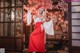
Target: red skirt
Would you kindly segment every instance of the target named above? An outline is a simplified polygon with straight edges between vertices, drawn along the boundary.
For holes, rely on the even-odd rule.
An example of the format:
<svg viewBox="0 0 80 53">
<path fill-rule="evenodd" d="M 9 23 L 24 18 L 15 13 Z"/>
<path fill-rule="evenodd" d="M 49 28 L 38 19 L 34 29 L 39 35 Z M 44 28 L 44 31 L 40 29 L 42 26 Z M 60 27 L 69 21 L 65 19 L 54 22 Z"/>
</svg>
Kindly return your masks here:
<svg viewBox="0 0 80 53">
<path fill-rule="evenodd" d="M 44 37 L 44 31 L 41 30 L 41 24 L 43 23 L 39 22 L 35 24 L 34 31 L 30 34 L 29 41 L 29 46 L 28 50 L 32 52 L 34 51 L 37 52 L 44 52 L 45 50 Z"/>
</svg>

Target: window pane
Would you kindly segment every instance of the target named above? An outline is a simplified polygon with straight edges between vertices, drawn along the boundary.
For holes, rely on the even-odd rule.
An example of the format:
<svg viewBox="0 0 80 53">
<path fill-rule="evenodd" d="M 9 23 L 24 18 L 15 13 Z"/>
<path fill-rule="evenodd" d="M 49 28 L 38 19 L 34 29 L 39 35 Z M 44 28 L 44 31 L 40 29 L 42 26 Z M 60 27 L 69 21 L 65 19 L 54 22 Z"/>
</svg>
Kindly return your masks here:
<svg viewBox="0 0 80 53">
<path fill-rule="evenodd" d="M 17 21 L 22 21 L 22 8 L 17 8 L 16 11 L 16 21 L 19 22 Z"/>
<path fill-rule="evenodd" d="M 14 21 L 15 17 L 15 8 L 12 8 L 11 13 L 11 21 Z"/>
<path fill-rule="evenodd" d="M 11 10 L 13 9 L 9 8 L 7 9 L 5 9 L 5 13 L 6 11 L 5 16 L 5 21 L 9 21 L 7 22 L 11 21 Z"/>
<path fill-rule="evenodd" d="M 4 23 L 5 27 L 4 28 L 4 36 L 10 35 L 8 34 L 8 30 L 9 32 L 8 26 L 9 28 L 8 23 Z"/>
<path fill-rule="evenodd" d="M 72 32 L 80 32 L 80 27 L 72 27 Z"/>
<path fill-rule="evenodd" d="M 22 23 L 16 23 L 16 37 L 22 37 L 22 31 L 23 27 L 22 29 Z"/>
<path fill-rule="evenodd" d="M 3 36 L 3 23 L 0 23 L 0 36 Z"/>
<path fill-rule="evenodd" d="M 72 20 L 72 25 L 80 25 L 80 20 Z"/>
<path fill-rule="evenodd" d="M 0 10 L 0 23 L 1 21 L 1 8 Z"/>
<path fill-rule="evenodd" d="M 80 18 L 80 13 L 72 13 L 72 18 Z"/>
<path fill-rule="evenodd" d="M 0 1 L 0 8 L 1 6 L 1 0 Z"/>
<path fill-rule="evenodd" d="M 9 21 L 10 14 L 9 16 L 10 13 L 8 9 L 5 9 L 5 13 L 6 11 L 5 16 L 5 21 Z"/>
<path fill-rule="evenodd" d="M 4 7 L 4 0 L 1 0 L 1 7 Z"/>
<path fill-rule="evenodd" d="M 9 18 L 9 14 L 8 9 L 5 9 L 5 21 L 10 21 L 8 20 Z"/>
<path fill-rule="evenodd" d="M 80 12 L 80 6 L 72 6 L 72 12 Z"/>
<path fill-rule="evenodd" d="M 14 27 L 15 27 L 13 22 L 12 24 L 11 22 L 11 37 L 14 37 L 14 31 L 15 33 Z"/>
<path fill-rule="evenodd" d="M 11 0 L 12 4 L 12 6 L 15 6 L 15 0 Z"/>
<path fill-rule="evenodd" d="M 72 39 L 80 39 L 80 33 L 72 33 Z"/>
<path fill-rule="evenodd" d="M 18 6 L 22 6 L 22 2 L 20 0 L 16 0 L 16 5 Z"/>
<path fill-rule="evenodd" d="M 72 5 L 80 5 L 80 2 L 72 2 Z"/>
<path fill-rule="evenodd" d="M 4 23 L 4 27 L 5 25 L 4 30 L 4 36 L 13 37 L 14 37 L 14 23 Z"/>
<path fill-rule="evenodd" d="M 9 5 L 8 1 L 6 0 L 5 3 L 5 7 L 8 7 Z"/>
<path fill-rule="evenodd" d="M 14 21 L 15 17 L 15 8 L 11 8 L 13 9 L 5 9 L 5 21 Z"/>
<path fill-rule="evenodd" d="M 1 9 L 1 21 L 3 21 L 4 9 Z"/>
<path fill-rule="evenodd" d="M 72 40 L 72 46 L 80 46 L 80 41 L 78 40 Z"/>
<path fill-rule="evenodd" d="M 15 6 L 15 0 L 5 0 L 5 7 Z"/>
</svg>

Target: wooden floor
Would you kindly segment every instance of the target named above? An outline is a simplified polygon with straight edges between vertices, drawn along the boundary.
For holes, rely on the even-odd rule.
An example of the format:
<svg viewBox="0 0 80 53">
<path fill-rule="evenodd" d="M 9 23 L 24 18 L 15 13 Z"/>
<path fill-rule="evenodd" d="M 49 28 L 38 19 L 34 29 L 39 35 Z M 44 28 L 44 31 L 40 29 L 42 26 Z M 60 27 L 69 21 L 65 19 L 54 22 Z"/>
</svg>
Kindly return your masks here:
<svg viewBox="0 0 80 53">
<path fill-rule="evenodd" d="M 5 53 L 33 53 L 31 52 L 12 52 L 8 51 Z M 43 53 L 47 53 L 45 52 L 43 52 Z M 40 52 L 36 52 L 39 53 L 40 53 Z M 41 53 L 42 53 L 42 52 L 41 52 Z"/>
<path fill-rule="evenodd" d="M 52 51 L 42 52 L 45 53 L 70 53 L 68 52 L 63 50 L 59 50 L 57 51 Z M 6 51 L 6 53 L 21 53 L 23 52 L 16 52 Z M 31 52 L 30 52 L 27 50 L 26 49 L 23 53 L 33 53 Z M 39 53 L 41 52 L 36 52 Z"/>
<path fill-rule="evenodd" d="M 7 51 L 4 53 L 31 53 L 33 52 L 29 52 L 26 48 L 23 52 L 19 52 Z M 41 52 L 42 53 L 47 53 L 45 52 Z M 37 53 L 41 53 L 39 52 L 37 52 Z"/>
</svg>

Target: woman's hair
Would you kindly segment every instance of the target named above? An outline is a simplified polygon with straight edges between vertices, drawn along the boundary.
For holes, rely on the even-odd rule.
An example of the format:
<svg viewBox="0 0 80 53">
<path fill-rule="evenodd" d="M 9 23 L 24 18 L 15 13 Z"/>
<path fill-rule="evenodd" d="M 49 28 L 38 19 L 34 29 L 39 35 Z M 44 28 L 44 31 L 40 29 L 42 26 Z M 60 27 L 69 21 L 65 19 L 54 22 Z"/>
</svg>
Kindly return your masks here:
<svg viewBox="0 0 80 53">
<path fill-rule="evenodd" d="M 38 8 L 39 14 L 43 14 L 44 9 L 43 8 L 39 8 L 39 10 Z"/>
</svg>

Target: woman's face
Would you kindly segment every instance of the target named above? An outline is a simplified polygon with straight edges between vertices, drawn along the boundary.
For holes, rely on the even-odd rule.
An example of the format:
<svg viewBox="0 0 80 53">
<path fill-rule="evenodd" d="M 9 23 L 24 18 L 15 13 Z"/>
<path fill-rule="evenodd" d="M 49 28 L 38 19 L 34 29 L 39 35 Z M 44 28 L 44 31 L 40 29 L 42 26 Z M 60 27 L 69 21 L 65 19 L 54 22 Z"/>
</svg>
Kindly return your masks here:
<svg viewBox="0 0 80 53">
<path fill-rule="evenodd" d="M 39 8 L 38 13 L 41 14 L 42 14 L 44 10 L 41 8 Z"/>
<path fill-rule="evenodd" d="M 44 12 L 40 10 L 39 9 L 39 14 L 42 14 Z"/>
</svg>

